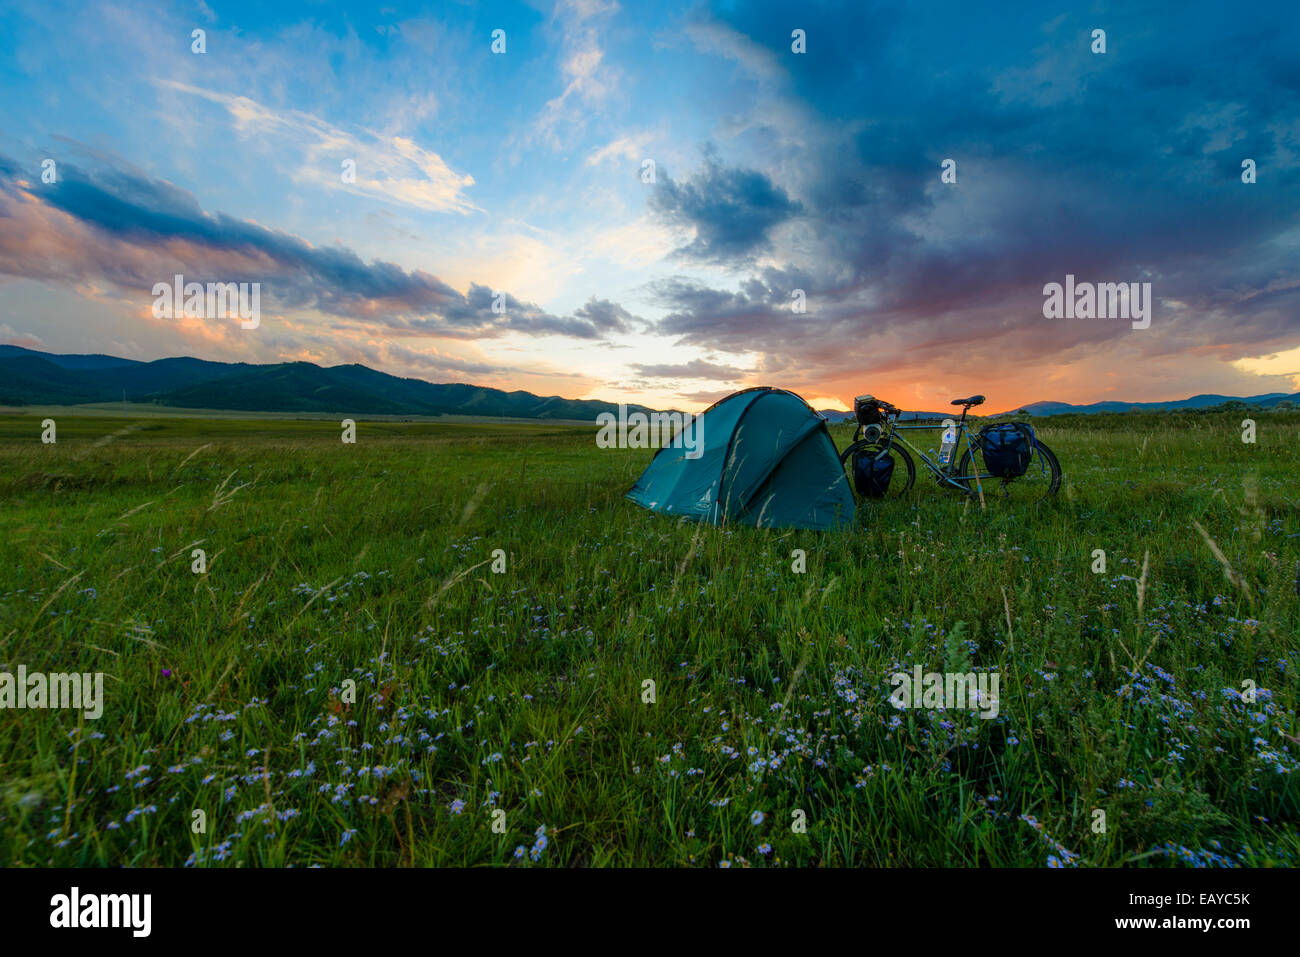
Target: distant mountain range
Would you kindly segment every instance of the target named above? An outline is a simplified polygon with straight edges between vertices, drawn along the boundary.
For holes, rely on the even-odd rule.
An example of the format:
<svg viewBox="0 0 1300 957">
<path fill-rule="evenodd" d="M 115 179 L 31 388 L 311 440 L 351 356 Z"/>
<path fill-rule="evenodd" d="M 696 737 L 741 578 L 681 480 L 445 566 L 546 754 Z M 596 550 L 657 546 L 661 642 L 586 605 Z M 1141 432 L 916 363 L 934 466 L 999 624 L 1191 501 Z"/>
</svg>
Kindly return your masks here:
<svg viewBox="0 0 1300 957">
<path fill-rule="evenodd" d="M 1135 411 L 1166 411 L 1208 409 L 1231 401 L 1267 408 L 1286 400 L 1300 407 L 1300 393 L 1270 393 L 1246 397 L 1238 397 L 1215 394 L 1200 394 L 1186 399 L 1157 402 L 1136 402 L 1108 401 L 1082 405 L 1049 401 L 1036 402 L 997 414 L 1012 414 L 1022 411 L 1032 417 L 1041 417 L 1069 413 L 1084 414 Z M 959 414 L 959 409 L 942 412 L 906 412 L 900 417 L 905 420 L 920 419 L 940 419 Z M 832 410 L 820 410 L 832 422 L 846 422 L 855 420 L 852 411 Z M 973 414 L 988 414 L 980 406 L 973 410 Z"/>
<path fill-rule="evenodd" d="M 1034 416 L 1047 416 L 1066 413 L 1096 413 L 1105 412 L 1189 410 L 1210 408 L 1230 402 L 1237 402 L 1268 408 L 1286 400 L 1300 406 L 1300 393 L 1270 393 L 1244 397 L 1238 397 L 1215 394 L 1199 394 L 1185 399 L 1160 402 L 1133 402 L 1109 401 L 1080 405 L 1059 402 L 1043 401 L 1021 407 Z"/>
<path fill-rule="evenodd" d="M 181 357 L 146 362 L 104 355 L 57 355 L 0 343 L 0 405 L 73 405 L 127 400 L 183 408 L 265 412 L 412 415 L 472 415 L 494 417 L 592 421 L 602 412 L 618 413 L 618 405 L 604 401 L 543 397 L 524 391 L 507 391 L 466 384 L 440 384 L 389 375 L 358 364 L 323 367 L 307 362 L 268 364 L 228 363 Z M 1286 400 L 1300 406 L 1300 394 L 1272 393 L 1248 397 L 1202 394 L 1178 401 L 1138 403 L 1111 401 L 1083 405 L 1046 401 L 1020 407 L 1035 418 L 1066 413 L 1083 413 L 1201 409 L 1232 401 L 1267 407 Z M 956 410 L 937 412 L 905 412 L 903 419 L 942 419 Z M 821 410 L 831 422 L 853 421 L 852 411 Z M 629 410 L 651 411 L 643 406 L 629 405 Z"/>
<path fill-rule="evenodd" d="M 524 391 L 507 391 L 465 384 L 436 384 L 417 379 L 396 377 L 358 364 L 323 367 L 307 362 L 268 364 L 228 363 L 181 357 L 144 362 L 105 355 L 56 355 L 0 344 L 0 405 L 73 405 L 124 400 L 184 408 L 269 412 L 411 415 L 469 415 L 550 420 L 594 421 L 601 412 L 618 412 L 616 403 L 540 396 Z M 638 405 L 628 409 L 650 411 Z"/>
</svg>

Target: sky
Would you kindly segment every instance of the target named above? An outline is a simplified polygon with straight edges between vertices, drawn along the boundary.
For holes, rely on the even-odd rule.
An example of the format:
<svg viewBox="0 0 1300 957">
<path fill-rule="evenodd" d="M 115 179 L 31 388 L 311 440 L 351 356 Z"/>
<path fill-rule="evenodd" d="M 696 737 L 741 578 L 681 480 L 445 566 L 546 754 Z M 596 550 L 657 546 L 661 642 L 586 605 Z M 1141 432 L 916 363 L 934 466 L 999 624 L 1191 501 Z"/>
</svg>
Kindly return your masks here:
<svg viewBox="0 0 1300 957">
<path fill-rule="evenodd" d="M 1293 4 L 1162 3 L 618 3 L 602 0 L 514 3 L 77 3 L 7 0 L 0 71 L 0 341 L 52 352 L 101 352 L 145 360 L 177 355 L 246 362 L 361 363 L 396 375 L 695 411 L 747 385 L 787 387 L 821 408 L 846 407 L 861 392 L 927 411 L 976 392 L 996 411 L 1037 401 L 1168 400 L 1205 392 L 1245 395 L 1300 391 L 1300 21 Z M 261 283 L 261 322 L 252 330 L 234 316 L 156 318 L 153 287 L 179 274 L 187 281 Z M 1046 286 L 1073 282 L 1151 284 L 1148 328 L 1118 318 L 1046 317 Z"/>
</svg>

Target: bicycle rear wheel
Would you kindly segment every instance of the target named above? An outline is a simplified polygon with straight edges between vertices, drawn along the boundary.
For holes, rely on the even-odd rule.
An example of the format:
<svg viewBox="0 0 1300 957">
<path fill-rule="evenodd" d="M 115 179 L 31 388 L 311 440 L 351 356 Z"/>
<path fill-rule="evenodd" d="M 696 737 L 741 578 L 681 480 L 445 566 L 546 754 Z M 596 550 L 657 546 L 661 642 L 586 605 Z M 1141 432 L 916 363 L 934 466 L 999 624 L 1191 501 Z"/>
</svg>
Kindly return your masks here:
<svg viewBox="0 0 1300 957">
<path fill-rule="evenodd" d="M 852 443 L 839 457 L 857 502 L 896 498 L 908 492 L 914 484 L 916 475 L 915 465 L 910 455 L 899 443 L 891 441 L 887 446 L 881 441 L 868 442 L 864 440 Z M 887 489 L 883 495 L 864 495 L 855 481 L 855 458 L 859 455 L 869 455 L 875 458 L 885 456 L 893 460 L 893 472 Z"/>
<path fill-rule="evenodd" d="M 956 480 L 973 496 L 978 495 L 975 474 L 979 476 L 978 481 L 986 503 L 1033 504 L 1052 499 L 1059 490 L 1062 479 L 1061 467 L 1055 454 L 1042 442 L 1035 438 L 1033 454 L 1025 475 L 1012 479 L 1000 479 L 988 475 L 984 465 L 983 454 L 977 443 L 971 443 L 963 454 L 958 466 Z"/>
</svg>

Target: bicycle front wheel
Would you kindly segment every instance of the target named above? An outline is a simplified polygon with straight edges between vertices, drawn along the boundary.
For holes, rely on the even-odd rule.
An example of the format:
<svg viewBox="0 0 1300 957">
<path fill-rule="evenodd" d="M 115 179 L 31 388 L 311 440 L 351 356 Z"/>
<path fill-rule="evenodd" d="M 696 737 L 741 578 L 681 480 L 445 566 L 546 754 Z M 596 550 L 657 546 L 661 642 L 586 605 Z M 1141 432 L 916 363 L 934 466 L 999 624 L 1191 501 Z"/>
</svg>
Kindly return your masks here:
<svg viewBox="0 0 1300 957">
<path fill-rule="evenodd" d="M 887 447 L 882 441 L 869 442 L 864 440 L 852 443 L 841 455 L 840 460 L 857 502 L 895 498 L 909 491 L 915 482 L 916 472 L 915 465 L 910 455 L 898 442 L 890 441 Z M 873 459 L 887 458 L 892 461 L 892 472 L 887 486 L 883 491 L 879 488 L 865 488 L 862 475 L 858 473 L 857 460 L 861 456 L 868 456 Z"/>
<path fill-rule="evenodd" d="M 1022 476 L 1011 479 L 1000 479 L 989 475 L 985 469 L 982 451 L 976 443 L 971 443 L 962 456 L 954 479 L 973 496 L 978 496 L 977 481 L 986 503 L 1034 504 L 1053 498 L 1059 490 L 1062 480 L 1061 468 L 1057 456 L 1043 443 L 1035 438 L 1034 451 L 1027 470 Z"/>
</svg>

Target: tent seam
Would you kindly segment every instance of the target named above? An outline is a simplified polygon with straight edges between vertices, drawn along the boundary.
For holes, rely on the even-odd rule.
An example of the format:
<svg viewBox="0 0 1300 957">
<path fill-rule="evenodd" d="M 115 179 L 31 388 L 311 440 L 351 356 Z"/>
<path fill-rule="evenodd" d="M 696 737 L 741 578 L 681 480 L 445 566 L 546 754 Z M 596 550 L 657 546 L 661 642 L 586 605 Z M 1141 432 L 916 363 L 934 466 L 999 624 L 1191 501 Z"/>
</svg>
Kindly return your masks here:
<svg viewBox="0 0 1300 957">
<path fill-rule="evenodd" d="M 718 496 L 715 502 L 715 509 L 720 508 L 726 497 L 727 490 L 724 486 L 727 466 L 736 437 L 739 432 L 745 418 L 761 396 L 757 396 L 749 402 L 739 415 L 735 424 L 732 428 L 724 455 L 722 459 L 722 465 L 718 477 Z M 744 391 L 760 391 L 765 394 L 777 391 L 772 387 L 754 387 L 754 389 Z"/>
</svg>

